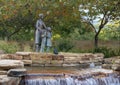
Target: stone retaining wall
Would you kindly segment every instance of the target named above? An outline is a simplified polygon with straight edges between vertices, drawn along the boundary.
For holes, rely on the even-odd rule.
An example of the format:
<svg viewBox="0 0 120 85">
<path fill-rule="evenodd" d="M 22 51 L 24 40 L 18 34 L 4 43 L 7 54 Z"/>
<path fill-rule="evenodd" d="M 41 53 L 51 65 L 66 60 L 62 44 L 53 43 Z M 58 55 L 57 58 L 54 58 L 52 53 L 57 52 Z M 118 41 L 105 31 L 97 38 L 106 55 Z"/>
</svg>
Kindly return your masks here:
<svg viewBox="0 0 120 85">
<path fill-rule="evenodd" d="M 64 53 L 62 52 L 57 55 L 56 55 L 49 53 L 44 53 L 28 52 L 17 52 L 14 54 L 2 54 L 0 55 L 0 59 L 9 59 L 18 60 L 22 60 L 24 63 L 24 65 L 29 65 L 36 66 L 34 65 L 41 66 L 84 66 L 82 67 L 86 66 L 90 66 L 88 65 L 93 62 L 97 65 L 98 65 L 102 64 L 104 56 L 104 54 L 100 53 L 92 54 L 94 53 Z"/>
<path fill-rule="evenodd" d="M 120 56 L 115 56 L 117 57 L 113 57 L 104 59 L 104 61 L 103 68 L 117 70 L 115 71 L 120 71 Z"/>
</svg>

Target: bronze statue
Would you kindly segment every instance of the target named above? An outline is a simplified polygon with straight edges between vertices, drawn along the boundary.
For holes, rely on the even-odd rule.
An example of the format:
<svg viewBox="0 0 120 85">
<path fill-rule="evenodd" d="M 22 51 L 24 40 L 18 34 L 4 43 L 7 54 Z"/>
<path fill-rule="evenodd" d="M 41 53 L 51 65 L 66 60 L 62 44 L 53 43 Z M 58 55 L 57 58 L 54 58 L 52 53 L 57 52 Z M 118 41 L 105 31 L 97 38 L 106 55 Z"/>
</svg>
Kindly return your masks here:
<svg viewBox="0 0 120 85">
<path fill-rule="evenodd" d="M 43 52 L 44 52 L 45 46 L 47 47 L 47 50 L 45 51 L 49 52 L 49 50 L 52 45 L 51 39 L 52 35 L 51 28 L 50 27 L 46 27 L 45 23 L 42 21 L 43 17 L 43 14 L 39 14 L 40 19 L 37 20 L 36 25 L 35 38 L 35 48 L 36 52 L 40 52 L 38 51 Z"/>
<path fill-rule="evenodd" d="M 44 18 L 43 14 L 39 14 L 39 18 L 36 23 L 36 27 L 35 36 L 35 48 L 36 52 L 42 51 L 42 48 L 40 51 L 41 46 L 39 45 L 43 44 L 40 42 L 42 42 L 42 38 L 40 38 L 44 36 L 43 35 L 46 29 L 46 26 L 42 19 Z"/>
</svg>

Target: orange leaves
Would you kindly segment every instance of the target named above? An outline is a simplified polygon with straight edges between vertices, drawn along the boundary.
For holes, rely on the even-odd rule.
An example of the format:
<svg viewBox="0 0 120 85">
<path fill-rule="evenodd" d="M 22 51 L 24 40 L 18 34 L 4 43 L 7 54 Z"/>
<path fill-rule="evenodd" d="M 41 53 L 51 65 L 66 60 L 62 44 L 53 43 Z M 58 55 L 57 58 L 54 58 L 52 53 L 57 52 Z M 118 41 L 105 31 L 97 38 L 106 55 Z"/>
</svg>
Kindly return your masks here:
<svg viewBox="0 0 120 85">
<path fill-rule="evenodd" d="M 16 14 L 17 14 L 17 10 L 13 10 L 13 13 Z"/>
<path fill-rule="evenodd" d="M 5 20 L 9 18 L 8 15 L 3 15 L 3 17 Z"/>
</svg>

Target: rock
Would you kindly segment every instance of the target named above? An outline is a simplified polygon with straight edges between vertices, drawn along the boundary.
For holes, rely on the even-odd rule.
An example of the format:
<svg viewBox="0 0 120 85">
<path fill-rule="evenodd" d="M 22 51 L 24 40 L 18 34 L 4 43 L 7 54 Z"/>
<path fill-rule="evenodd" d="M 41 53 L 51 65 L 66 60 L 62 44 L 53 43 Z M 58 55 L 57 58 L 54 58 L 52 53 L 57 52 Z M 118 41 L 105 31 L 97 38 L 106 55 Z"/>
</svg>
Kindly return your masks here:
<svg viewBox="0 0 120 85">
<path fill-rule="evenodd" d="M 47 60 L 52 60 L 52 55 L 47 53 L 34 53 L 30 54 L 30 56 L 31 60 L 36 61 L 36 60 L 38 61 L 42 60 L 41 61 L 46 59 Z"/>
<path fill-rule="evenodd" d="M 52 60 L 64 60 L 64 56 L 62 55 L 50 55 L 52 56 Z"/>
<path fill-rule="evenodd" d="M 29 55 L 33 52 L 16 52 L 17 55 Z"/>
<path fill-rule="evenodd" d="M 120 71 L 120 64 L 113 64 L 112 67 L 112 69 L 116 71 Z"/>
<path fill-rule="evenodd" d="M 116 71 L 120 71 L 120 56 L 115 56 L 117 57 L 113 57 L 104 59 L 104 63 L 103 66 L 102 64 L 103 68 L 112 69 Z"/>
<path fill-rule="evenodd" d="M 30 54 L 33 52 L 16 52 L 16 55 L 22 56 L 22 59 L 27 60 L 31 60 Z"/>
<path fill-rule="evenodd" d="M 22 56 L 21 55 L 11 54 L 1 54 L 0 57 L 2 59 L 9 59 L 18 60 L 22 60 Z"/>
<path fill-rule="evenodd" d="M 12 59 L 10 55 L 9 57 L 8 54 L 1 54 L 0 57 L 0 59 Z"/>
<path fill-rule="evenodd" d="M 0 60 L 0 69 L 9 70 L 9 69 L 18 68 L 23 68 L 24 67 L 24 63 L 22 61 L 18 60 Z"/>
<path fill-rule="evenodd" d="M 102 53 L 95 53 L 94 55 L 98 56 L 96 57 L 100 57 L 104 58 L 104 54 Z"/>
<path fill-rule="evenodd" d="M 0 75 L 0 85 L 18 85 L 20 80 L 19 78 L 15 77 L 9 77 L 6 75 Z"/>
<path fill-rule="evenodd" d="M 28 65 L 32 66 L 30 65 L 32 65 L 32 60 L 21 60 L 23 61 L 25 66 Z"/>
<path fill-rule="evenodd" d="M 119 64 L 120 66 L 120 59 L 116 59 L 114 63 L 117 64 Z"/>
<path fill-rule="evenodd" d="M 7 75 L 7 71 L 0 71 L 0 75 Z"/>
<path fill-rule="evenodd" d="M 13 77 L 19 77 L 25 75 L 27 71 L 26 69 L 10 69 L 7 73 L 8 76 Z"/>
<path fill-rule="evenodd" d="M 106 69 L 111 69 L 112 68 L 112 64 L 103 64 L 102 67 Z"/>
</svg>

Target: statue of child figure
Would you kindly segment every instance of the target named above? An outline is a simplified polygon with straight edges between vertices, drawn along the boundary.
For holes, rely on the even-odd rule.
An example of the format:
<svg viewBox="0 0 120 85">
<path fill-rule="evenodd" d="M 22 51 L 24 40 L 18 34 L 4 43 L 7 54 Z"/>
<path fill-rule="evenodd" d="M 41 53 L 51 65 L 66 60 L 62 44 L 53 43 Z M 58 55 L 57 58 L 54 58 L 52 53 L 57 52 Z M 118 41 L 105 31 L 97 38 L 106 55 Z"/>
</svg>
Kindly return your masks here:
<svg viewBox="0 0 120 85">
<path fill-rule="evenodd" d="M 52 47 L 52 40 L 51 42 L 52 35 L 52 31 L 50 27 L 47 27 L 46 31 L 47 29 L 46 36 L 46 48 L 47 46 L 46 52 L 49 52 L 50 51 L 50 47 Z"/>
</svg>

